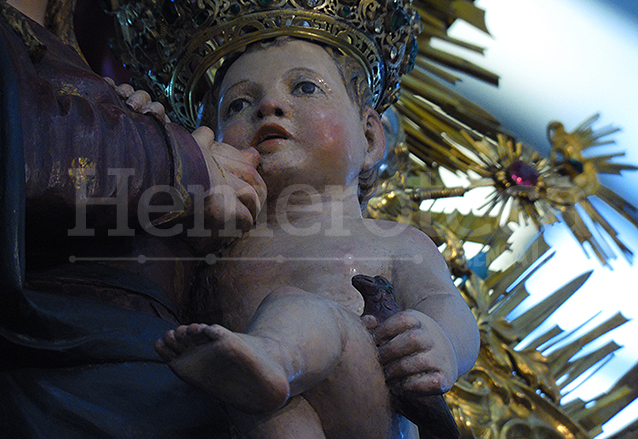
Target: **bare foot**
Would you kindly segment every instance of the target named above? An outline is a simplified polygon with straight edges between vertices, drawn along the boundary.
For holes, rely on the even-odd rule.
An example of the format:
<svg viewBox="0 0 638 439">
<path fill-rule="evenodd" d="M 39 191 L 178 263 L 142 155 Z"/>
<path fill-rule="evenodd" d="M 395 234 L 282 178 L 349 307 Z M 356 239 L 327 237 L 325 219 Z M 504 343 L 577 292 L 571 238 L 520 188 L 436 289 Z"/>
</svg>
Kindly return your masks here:
<svg viewBox="0 0 638 439">
<path fill-rule="evenodd" d="M 279 361 L 279 345 L 272 340 L 233 332 L 219 325 L 191 324 L 167 332 L 156 344 L 156 350 L 178 377 L 187 382 L 205 390 L 221 400 L 247 413 L 269 413 L 282 407 L 289 397 L 289 383 L 284 369 Z"/>
</svg>

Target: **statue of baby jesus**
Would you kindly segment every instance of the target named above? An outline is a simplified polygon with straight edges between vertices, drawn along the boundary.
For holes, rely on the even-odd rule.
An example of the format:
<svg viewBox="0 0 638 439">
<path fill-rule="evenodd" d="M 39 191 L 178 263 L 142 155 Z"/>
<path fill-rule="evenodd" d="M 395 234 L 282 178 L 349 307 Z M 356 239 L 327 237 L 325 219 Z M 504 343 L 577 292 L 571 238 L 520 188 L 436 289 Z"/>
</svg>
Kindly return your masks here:
<svg viewBox="0 0 638 439">
<path fill-rule="evenodd" d="M 156 344 L 157 351 L 180 378 L 208 391 L 232 407 L 235 424 L 243 436 L 251 438 L 354 438 L 365 439 L 411 437 L 392 404 L 392 394 L 405 398 L 440 394 L 450 389 L 459 375 L 470 370 L 478 354 L 479 337 L 475 319 L 452 282 L 445 263 L 433 242 L 423 233 L 408 226 L 362 218 L 360 203 L 371 186 L 369 180 L 384 151 L 385 139 L 379 115 L 372 107 L 364 73 L 355 60 L 312 42 L 287 37 L 253 45 L 219 73 L 212 95 L 217 140 L 243 150 L 254 148 L 261 156 L 259 170 L 269 190 L 263 220 L 255 229 L 226 249 L 211 269 L 215 309 L 220 312 L 221 325 L 191 324 L 169 332 Z M 350 282 L 356 274 L 382 275 L 392 282 L 401 311 L 381 323 L 370 317 L 362 319 L 363 299 Z"/>
</svg>

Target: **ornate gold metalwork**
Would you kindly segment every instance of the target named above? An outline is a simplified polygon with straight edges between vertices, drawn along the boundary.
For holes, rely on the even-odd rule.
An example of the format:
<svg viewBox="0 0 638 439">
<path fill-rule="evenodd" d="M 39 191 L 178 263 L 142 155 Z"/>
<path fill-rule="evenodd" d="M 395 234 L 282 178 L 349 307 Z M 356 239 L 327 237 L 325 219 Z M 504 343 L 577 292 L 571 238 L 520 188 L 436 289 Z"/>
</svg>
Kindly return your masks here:
<svg viewBox="0 0 638 439">
<path fill-rule="evenodd" d="M 571 192 L 575 201 L 586 213 L 593 222 L 602 227 L 628 258 L 633 254 L 618 238 L 616 232 L 608 223 L 600 212 L 591 201 L 591 196 L 596 196 L 637 227 L 636 208 L 621 197 L 603 186 L 598 179 L 598 174 L 611 174 L 620 175 L 622 171 L 633 171 L 638 169 L 636 166 L 613 162 L 612 159 L 623 156 L 623 152 L 605 155 L 592 155 L 586 158 L 582 153 L 589 148 L 614 143 L 605 138 L 619 129 L 611 127 L 597 131 L 591 128 L 600 116 L 596 115 L 584 122 L 571 132 L 566 132 L 561 122 L 551 122 L 548 127 L 548 137 L 552 146 L 550 156 L 553 166 L 561 173 L 567 176 L 574 187 Z M 580 243 L 589 242 L 599 259 L 605 260 L 613 257 L 613 251 L 594 237 L 580 214 L 574 209 L 567 207 L 561 210 L 563 219 L 568 225 Z"/>
<path fill-rule="evenodd" d="M 619 174 L 623 171 L 636 170 L 636 166 L 610 161 L 624 153 L 586 157 L 581 154 L 587 148 L 612 143 L 604 138 L 617 130 L 608 128 L 599 132 L 591 130 L 596 115 L 568 134 L 560 122 L 552 122 L 548 128 L 548 136 L 552 144 L 551 158 L 544 158 L 521 143 L 517 143 L 503 134 L 497 134 L 496 141 L 484 136 L 479 137 L 460 130 L 461 142 L 444 135 L 448 145 L 447 156 L 439 158 L 438 165 L 467 175 L 470 182 L 469 186 L 452 188 L 439 186 L 407 189 L 418 201 L 435 198 L 460 196 L 477 187 L 493 187 L 494 191 L 483 207 L 501 217 L 503 222 L 519 222 L 520 218 L 529 219 L 540 229 L 544 224 L 551 224 L 563 220 L 581 244 L 588 243 L 602 264 L 615 257 L 614 251 L 587 226 L 588 219 L 603 229 L 627 258 L 631 259 L 632 253 L 618 237 L 617 233 L 592 202 L 591 196 L 598 197 L 638 227 L 638 221 L 630 214 L 636 212 L 635 208 L 619 196 L 600 184 L 598 177 L 599 173 Z M 410 122 L 406 121 L 409 130 Z"/>
<path fill-rule="evenodd" d="M 585 282 L 591 273 L 585 273 L 568 283 L 537 305 L 514 319 L 508 319 L 508 315 L 528 296 L 524 283 L 541 265 L 551 260 L 551 255 L 540 258 L 542 262 L 530 271 L 531 264 L 538 262 L 538 254 L 544 254 L 548 247 L 540 236 L 519 262 L 503 272 L 492 273 L 485 281 L 472 274 L 460 284 L 460 289 L 476 316 L 481 333 L 481 349 L 478 360 L 473 370 L 459 380 L 447 398 L 457 417 L 459 424 L 465 427 L 463 438 L 515 438 L 522 437 L 557 438 L 589 438 L 592 428 L 578 420 L 593 417 L 591 413 L 583 414 L 585 403 L 577 417 L 575 412 L 569 413 L 559 403 L 562 389 L 608 354 L 618 349 L 617 345 L 605 346 L 580 359 L 574 359 L 575 354 L 585 345 L 625 322 L 623 316 L 617 315 L 578 339 L 546 356 L 539 348 L 544 350 L 562 335 L 562 329 L 555 327 L 531 341 L 525 349 L 514 348 L 535 329 Z M 612 415 L 601 406 L 601 399 L 591 402 L 601 422 L 598 427 Z M 615 395 L 627 405 L 629 392 L 625 389 Z M 559 387 L 556 381 L 564 377 Z"/>
<path fill-rule="evenodd" d="M 254 42 L 279 36 L 293 36 L 331 45 L 358 60 L 366 70 L 375 105 L 382 112 L 398 97 L 400 76 L 412 68 L 417 48 L 416 36 L 422 28 L 418 13 L 402 0 L 387 2 L 376 0 L 235 0 L 166 1 L 148 0 L 124 4 L 118 11 L 125 51 L 123 56 L 127 63 L 140 77 L 154 85 L 154 90 L 167 98 L 171 108 L 179 121 L 192 126 L 195 122 L 200 103 L 220 62 L 228 55 Z"/>
<path fill-rule="evenodd" d="M 497 76 L 462 59 L 429 46 L 434 37 L 478 53 L 482 48 L 447 37 L 447 28 L 459 18 L 487 33 L 483 12 L 469 0 L 413 0 L 412 7 L 419 13 L 422 27 L 413 70 L 401 80 L 402 93 L 395 107 L 402 116 L 404 132 L 396 132 L 391 153 L 385 160 L 378 196 L 369 201 L 368 215 L 408 223 L 425 231 L 441 246 L 457 284 L 477 318 L 481 331 L 481 350 L 475 369 L 460 379 L 447 396 L 464 438 L 590 438 L 599 432 L 602 424 L 637 396 L 638 391 L 623 380 L 608 394 L 587 402 L 577 400 L 567 405 L 560 405 L 561 390 L 618 347 L 613 342 L 581 358 L 573 357 L 582 347 L 625 321 L 618 315 L 569 344 L 547 355 L 547 350 L 564 333 L 556 326 L 520 350 L 516 346 L 584 283 L 589 274 L 583 274 L 516 319 L 508 317 L 527 295 L 524 282 L 540 265 L 522 275 L 534 264 L 551 263 L 546 246 L 540 237 L 519 262 L 501 272 L 487 272 L 491 261 L 507 248 L 510 230 L 501 224 L 527 218 L 539 226 L 562 218 L 581 242 L 590 242 L 603 263 L 610 255 L 586 228 L 576 206 L 580 206 L 593 221 L 602 226 L 624 252 L 628 252 L 589 199 L 598 197 L 636 224 L 630 204 L 600 184 L 598 173 L 619 173 L 636 167 L 611 162 L 617 155 L 583 156 L 584 149 L 606 143 L 603 138 L 615 130 L 592 131 L 593 118 L 569 134 L 558 122 L 550 125 L 548 133 L 553 149 L 550 158 L 544 158 L 499 132 L 499 123 L 491 115 L 445 86 L 440 80 L 453 84 L 458 79 L 452 71 L 460 71 L 496 85 Z M 168 104 L 167 96 L 177 96 L 171 101 L 189 125 L 198 99 L 198 81 L 206 78 L 214 54 L 234 41 L 244 44 L 253 38 L 241 26 L 205 33 L 201 29 L 217 26 L 219 13 L 232 22 L 236 10 L 239 23 L 250 23 L 260 35 L 309 32 L 325 28 L 333 37 L 340 24 L 313 17 L 315 11 L 330 7 L 332 16 L 355 4 L 347 0 L 270 0 L 240 0 L 236 2 L 200 0 L 184 3 L 156 0 L 139 0 L 138 6 L 121 8 L 118 18 L 122 26 L 122 37 L 128 44 L 125 61 L 136 70 L 140 87 L 154 92 L 156 99 Z M 511 199 L 513 207 L 505 217 L 472 214 L 427 212 L 420 209 L 421 200 L 458 196 L 478 186 L 493 186 L 496 192 L 488 205 L 499 210 Z M 484 245 L 486 275 L 480 277 L 464 253 L 464 244 L 469 241 Z M 445 188 L 437 171 L 442 167 L 471 176 L 468 188 Z M 372 71 L 380 65 L 378 58 L 367 58 L 369 51 L 356 35 L 353 41 L 358 51 L 350 52 Z M 372 14 L 384 13 L 391 18 L 391 2 L 365 0 L 357 5 L 367 5 Z M 354 14 L 366 33 L 377 28 L 374 20 L 361 21 L 358 14 L 366 8 L 358 6 Z M 291 20 L 290 4 L 303 12 Z M 383 56 L 392 59 L 391 43 Z M 280 7 L 283 11 L 262 13 Z M 384 96 L 394 96 L 387 88 Z M 184 50 L 188 59 L 178 56 Z"/>
<path fill-rule="evenodd" d="M 416 183 L 431 180 L 427 177 L 418 178 L 418 165 L 413 164 L 403 177 L 395 176 L 382 184 L 383 191 L 369 202 L 369 214 L 375 218 L 394 219 L 421 228 L 439 244 L 446 244 L 443 253 L 462 293 L 477 319 L 481 333 L 481 349 L 476 365 L 470 373 L 460 378 L 446 397 L 461 431 L 463 439 L 563 438 L 568 439 L 589 439 L 599 432 L 603 424 L 638 395 L 638 389 L 621 385 L 609 395 L 585 402 L 579 400 L 566 406 L 560 405 L 561 391 L 568 385 L 591 370 L 594 365 L 619 348 L 613 341 L 581 358 L 574 358 L 583 347 L 627 321 L 620 313 L 569 344 L 549 354 L 544 353 L 565 335 L 560 328 L 554 327 L 530 342 L 525 349 L 517 349 L 519 343 L 538 327 L 586 281 L 590 273 L 585 273 L 562 287 L 536 306 L 514 319 L 510 318 L 511 313 L 528 295 L 524 284 L 543 264 L 550 263 L 552 256 L 547 254 L 548 247 L 541 235 L 517 263 L 502 271 L 488 273 L 485 280 L 478 276 L 465 258 L 463 247 L 465 241 L 481 243 L 487 247 L 486 266 L 507 247 L 510 230 L 499 226 L 499 217 L 464 215 L 457 211 L 448 214 L 422 211 L 417 201 L 405 190 L 407 182 Z M 422 173 L 428 176 L 431 170 L 423 167 Z"/>
<path fill-rule="evenodd" d="M 413 157 L 393 174 L 385 176 L 377 196 L 369 200 L 368 215 L 408 223 L 425 231 L 443 248 L 443 253 L 459 288 L 475 315 L 481 332 L 481 349 L 476 365 L 470 373 L 460 378 L 446 397 L 464 439 L 564 438 L 581 439 L 591 438 L 600 432 L 603 424 L 638 396 L 638 390 L 624 379 L 608 394 L 589 401 L 577 400 L 561 406 L 562 390 L 586 374 L 620 347 L 612 341 L 580 358 L 577 354 L 585 346 L 627 321 L 622 315 L 618 314 L 575 340 L 549 353 L 566 334 L 557 326 L 531 340 L 523 350 L 518 345 L 537 328 L 586 281 L 591 273 L 584 273 L 553 293 L 548 298 L 516 318 L 510 318 L 512 312 L 528 295 L 524 283 L 543 265 L 552 260 L 541 234 L 518 262 L 503 271 L 485 273 L 484 279 L 480 277 L 465 257 L 463 244 L 468 241 L 484 244 L 484 267 L 489 268 L 491 262 L 507 248 L 511 230 L 501 226 L 501 216 L 462 214 L 456 210 L 450 213 L 423 211 L 420 207 L 424 195 L 463 192 L 469 188 L 444 188 L 435 167 L 429 167 Z M 571 133 L 561 132 L 558 124 L 553 125 L 555 141 L 563 153 L 544 159 L 501 136 L 498 142 L 474 139 L 466 134 L 466 146 L 451 150 L 447 168 L 456 169 L 450 163 L 466 163 L 465 172 L 474 171 L 479 176 L 474 185 L 488 183 L 513 198 L 518 196 L 515 182 L 506 173 L 507 167 L 519 160 L 527 160 L 537 169 L 539 180 L 516 202 L 531 204 L 533 209 L 520 209 L 542 224 L 542 218 L 537 203 L 542 200 L 544 209 L 551 209 L 559 214 L 595 193 L 584 189 L 602 187 L 575 179 L 584 173 L 566 173 L 561 165 L 575 158 L 596 163 L 596 170 L 631 170 L 633 166 L 608 163 L 609 156 L 582 158 L 577 147 L 594 146 L 600 137 L 590 131 L 588 122 Z M 560 198 L 563 193 L 571 193 L 576 196 Z"/>
</svg>

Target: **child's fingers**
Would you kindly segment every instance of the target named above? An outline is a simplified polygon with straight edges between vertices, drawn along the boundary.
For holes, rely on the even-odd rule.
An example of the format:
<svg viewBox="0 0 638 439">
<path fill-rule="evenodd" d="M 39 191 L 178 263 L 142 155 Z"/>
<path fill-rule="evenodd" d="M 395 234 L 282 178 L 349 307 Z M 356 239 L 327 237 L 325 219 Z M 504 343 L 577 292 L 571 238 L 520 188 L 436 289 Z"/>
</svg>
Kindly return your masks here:
<svg viewBox="0 0 638 439">
<path fill-rule="evenodd" d="M 381 363 L 388 364 L 394 361 L 422 352 L 426 352 L 431 349 L 432 345 L 431 340 L 429 340 L 423 330 L 419 329 L 411 329 L 398 335 L 387 342 L 379 346 L 378 350 Z"/>
<path fill-rule="evenodd" d="M 434 373 L 430 374 L 421 374 L 409 376 L 407 378 L 396 383 L 397 388 L 404 392 L 408 392 L 423 395 L 423 396 L 430 395 L 441 394 L 447 392 L 451 387 L 446 381 L 441 373 Z"/>
<path fill-rule="evenodd" d="M 370 315 L 363 315 L 362 317 L 361 315 L 361 320 L 368 331 L 372 331 L 376 329 L 378 326 L 378 322 L 376 318 L 374 316 Z"/>
<path fill-rule="evenodd" d="M 411 329 L 416 329 L 422 326 L 421 322 L 410 310 L 397 313 L 379 325 L 373 334 L 377 344 L 380 345 L 384 344 L 398 335 Z"/>
</svg>

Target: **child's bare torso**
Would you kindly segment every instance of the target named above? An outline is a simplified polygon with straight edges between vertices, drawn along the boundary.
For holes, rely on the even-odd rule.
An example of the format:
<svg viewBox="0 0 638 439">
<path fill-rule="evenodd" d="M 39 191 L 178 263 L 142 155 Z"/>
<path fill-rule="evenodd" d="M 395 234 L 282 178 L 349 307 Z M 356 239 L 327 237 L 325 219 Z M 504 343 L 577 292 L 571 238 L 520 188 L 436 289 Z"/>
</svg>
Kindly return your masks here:
<svg viewBox="0 0 638 439">
<path fill-rule="evenodd" d="M 219 262 L 215 264 L 216 293 L 223 316 L 222 324 L 235 331 L 242 331 L 263 299 L 271 292 L 281 286 L 293 286 L 335 301 L 357 315 L 361 315 L 364 303 L 360 293 L 352 286 L 351 279 L 355 274 L 380 275 L 391 280 L 394 263 L 398 258 L 410 259 L 414 255 L 400 255 L 404 234 L 386 237 L 378 230 L 388 230 L 392 227 L 397 227 L 396 223 L 382 223 L 378 221 L 356 219 L 346 222 L 342 228 L 327 232 L 323 227 L 320 232 L 305 236 L 290 233 L 280 229 L 272 231 L 272 236 L 265 237 L 250 235 L 238 241 L 221 254 Z"/>
<path fill-rule="evenodd" d="M 321 232 L 307 236 L 289 233 L 279 229 L 269 237 L 248 236 L 235 243 L 224 252 L 214 267 L 217 299 L 222 312 L 222 324 L 232 330 L 243 332 L 263 299 L 274 290 L 282 286 L 292 286 L 334 301 L 343 306 L 343 325 L 354 328 L 336 369 L 325 381 L 300 395 L 316 410 L 323 426 L 325 437 L 329 439 L 348 439 L 353 437 L 369 439 L 411 438 L 408 424 L 399 425 L 400 418 L 392 411 L 389 393 L 372 338 L 359 320 L 364 303 L 360 293 L 352 286 L 351 279 L 355 274 L 381 275 L 391 280 L 395 260 L 405 238 L 401 236 L 381 237 L 379 222 L 358 219 L 347 222 L 343 227 L 350 232 L 333 234 Z M 385 230 L 397 224 L 384 223 Z"/>
</svg>

